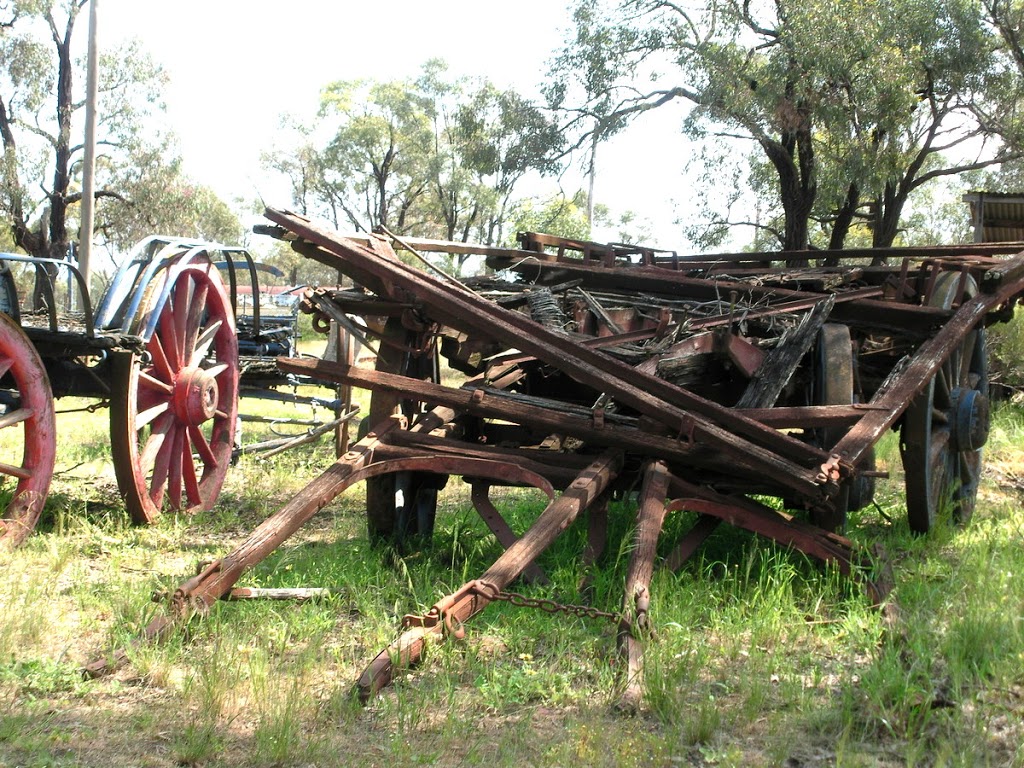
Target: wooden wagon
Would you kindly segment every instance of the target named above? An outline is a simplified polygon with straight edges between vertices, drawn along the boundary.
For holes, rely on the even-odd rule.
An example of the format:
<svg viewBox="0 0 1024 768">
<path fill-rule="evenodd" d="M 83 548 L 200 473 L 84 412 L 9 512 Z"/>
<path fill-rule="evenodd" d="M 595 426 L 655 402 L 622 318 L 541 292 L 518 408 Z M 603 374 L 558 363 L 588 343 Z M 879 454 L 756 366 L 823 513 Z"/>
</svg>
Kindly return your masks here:
<svg viewBox="0 0 1024 768">
<path fill-rule="evenodd" d="M 944 513 L 966 522 L 975 506 L 990 407 L 985 326 L 1008 318 L 1024 286 L 1024 256 L 1007 247 L 977 246 L 904 250 L 741 254 L 686 257 L 654 249 L 523 235 L 518 250 L 390 237 L 345 237 L 285 211 L 267 210 L 268 232 L 291 242 L 296 251 L 347 274 L 359 288 L 309 292 L 305 309 L 346 325 L 378 354 L 375 370 L 324 361 L 279 360 L 280 369 L 373 390 L 364 436 L 237 548 L 182 585 L 146 633 L 154 638 L 228 594 L 239 579 L 347 487 L 366 480 L 368 535 L 399 547 L 432 534 L 438 490 L 450 475 L 471 482 L 473 504 L 506 550 L 489 569 L 419 616 L 405 616 L 398 639 L 371 662 L 357 684 L 364 700 L 391 681 L 396 671 L 420 660 L 428 637 L 463 633 L 465 621 L 497 599 L 519 575 L 542 577 L 533 562 L 579 514 L 587 512 L 591 555 L 605 543 L 609 493 L 637 493 L 638 518 L 619 618 L 621 646 L 628 668 L 627 703 L 639 698 L 642 642 L 650 623 L 648 590 L 665 514 L 681 508 L 697 514 L 695 527 L 677 541 L 665 564 L 677 568 L 723 520 L 836 564 L 882 602 L 889 587 L 864 566 L 868 558 L 843 535 L 848 511 L 870 504 L 877 475 L 872 449 L 888 430 L 899 429 L 910 527 L 926 534 Z M 488 495 L 493 485 L 528 485 L 542 489 L 551 501 L 524 533 L 515 535 Z M 495 271 L 490 277 L 459 281 L 430 269 L 429 251 L 476 255 Z M 440 358 L 468 377 L 460 386 L 442 385 L 438 373 Z M 414 267 L 396 257 L 400 249 L 428 263 Z"/>
</svg>

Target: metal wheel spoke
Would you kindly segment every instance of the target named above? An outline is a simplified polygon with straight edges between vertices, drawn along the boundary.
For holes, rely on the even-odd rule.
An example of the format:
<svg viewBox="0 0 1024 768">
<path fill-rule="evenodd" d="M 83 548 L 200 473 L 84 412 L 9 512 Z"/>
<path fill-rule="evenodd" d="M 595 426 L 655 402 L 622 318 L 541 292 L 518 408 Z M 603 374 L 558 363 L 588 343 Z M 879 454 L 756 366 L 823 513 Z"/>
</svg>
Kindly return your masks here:
<svg viewBox="0 0 1024 768">
<path fill-rule="evenodd" d="M 140 372 L 136 406 L 137 414 L 135 423 L 136 429 L 140 429 L 151 421 L 155 417 L 169 408 L 174 391 L 172 387 L 150 377 L 146 376 L 144 372 Z"/>
<path fill-rule="evenodd" d="M 937 407 L 941 407 L 948 406 L 951 400 L 952 387 L 955 386 L 955 381 L 951 381 L 949 371 L 946 366 L 942 366 L 938 371 L 935 378 L 935 389 L 933 399 L 937 404 Z"/>
<path fill-rule="evenodd" d="M 220 376 L 232 368 L 226 363 L 222 363 L 210 367 L 207 371 L 207 374 L 215 378 Z"/>
<path fill-rule="evenodd" d="M 170 415 L 162 432 L 162 441 L 156 453 L 153 465 L 153 473 L 151 491 L 155 494 L 153 498 L 158 501 L 165 493 L 174 457 L 174 444 L 176 435 L 180 429 L 180 424 Z"/>
<path fill-rule="evenodd" d="M 167 413 L 170 408 L 170 403 L 165 400 L 153 404 L 153 405 L 139 411 L 136 421 L 136 426 L 140 429 L 148 425 L 160 416 Z"/>
<path fill-rule="evenodd" d="M 154 469 L 160 452 L 166 441 L 167 435 L 173 424 L 173 415 L 167 413 L 154 422 L 148 437 L 139 456 L 139 467 L 143 474 L 147 474 Z"/>
<path fill-rule="evenodd" d="M 171 372 L 179 370 L 183 367 L 178 338 L 174 332 L 174 318 L 171 306 L 172 302 L 168 301 L 164 304 L 155 336 L 160 336 Z"/>
<path fill-rule="evenodd" d="M 964 341 L 961 365 L 959 369 L 959 381 L 962 385 L 970 381 L 972 370 L 975 360 L 975 352 L 978 339 L 978 333 L 976 331 L 968 334 Z"/>
<path fill-rule="evenodd" d="M 172 395 L 174 390 L 172 385 L 154 377 L 145 371 L 139 371 L 140 395 L 143 387 L 168 395 Z"/>
<path fill-rule="evenodd" d="M 195 465 L 190 451 L 184 451 L 182 458 L 183 479 L 185 496 L 189 504 L 194 506 L 201 504 L 203 500 Z"/>
<path fill-rule="evenodd" d="M 169 383 L 174 381 L 174 372 L 169 361 L 162 342 L 159 336 L 159 333 L 155 333 L 147 346 L 147 350 L 150 354 L 152 358 L 152 371 L 164 381 Z"/>
<path fill-rule="evenodd" d="M 187 328 L 190 311 L 190 299 L 193 292 L 194 282 L 186 274 L 176 283 L 168 304 L 174 304 L 173 314 L 174 322 L 172 327 L 178 346 L 179 360 L 184 367 L 189 354 L 189 349 L 186 344 L 187 338 Z"/>
<path fill-rule="evenodd" d="M 34 410 L 30 408 L 20 408 L 0 416 L 0 429 L 14 426 L 30 419 L 34 416 Z"/>
<path fill-rule="evenodd" d="M 948 429 L 933 427 L 931 438 L 930 453 L 930 460 L 933 467 L 941 463 L 940 460 L 947 451 L 950 439 L 950 434 Z"/>
</svg>

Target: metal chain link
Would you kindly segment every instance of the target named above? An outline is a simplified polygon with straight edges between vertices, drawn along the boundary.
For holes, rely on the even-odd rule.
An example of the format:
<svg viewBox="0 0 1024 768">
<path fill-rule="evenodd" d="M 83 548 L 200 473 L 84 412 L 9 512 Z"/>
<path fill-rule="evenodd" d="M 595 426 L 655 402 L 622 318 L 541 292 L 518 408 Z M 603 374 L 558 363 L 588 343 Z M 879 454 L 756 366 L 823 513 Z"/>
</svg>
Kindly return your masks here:
<svg viewBox="0 0 1024 768">
<path fill-rule="evenodd" d="M 621 614 L 603 611 L 591 606 L 560 603 L 554 600 L 542 598 L 531 598 L 519 593 L 503 591 L 493 592 L 484 589 L 480 594 L 488 600 L 506 602 L 517 607 L 536 608 L 551 614 L 564 613 L 582 618 L 597 619 L 607 619 L 613 623 L 618 624 L 622 618 Z"/>
<path fill-rule="evenodd" d="M 64 414 L 84 412 L 93 413 L 99 410 L 104 409 L 109 407 L 110 403 L 110 399 L 104 399 L 98 402 L 78 408 L 73 408 L 61 410 L 55 410 L 54 414 Z"/>
</svg>

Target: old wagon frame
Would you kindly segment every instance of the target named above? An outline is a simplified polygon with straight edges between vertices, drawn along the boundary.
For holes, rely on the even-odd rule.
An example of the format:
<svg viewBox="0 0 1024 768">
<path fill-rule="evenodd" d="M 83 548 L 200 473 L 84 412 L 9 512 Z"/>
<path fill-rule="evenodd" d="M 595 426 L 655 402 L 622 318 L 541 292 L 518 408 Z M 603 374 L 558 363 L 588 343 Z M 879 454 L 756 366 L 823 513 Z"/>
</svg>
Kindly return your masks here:
<svg viewBox="0 0 1024 768">
<path fill-rule="evenodd" d="M 473 503 L 506 550 L 486 572 L 440 601 L 425 615 L 404 617 L 400 637 L 371 662 L 357 684 L 364 700 L 391 681 L 396 671 L 420 660 L 428 637 L 463 633 L 463 623 L 495 599 L 521 574 L 538 576 L 533 560 L 581 513 L 588 514 L 591 557 L 606 537 L 608 493 L 639 488 L 637 523 L 620 614 L 620 643 L 628 668 L 625 702 L 635 704 L 640 694 L 641 653 L 657 542 L 666 513 L 681 508 L 698 514 L 696 526 L 678 541 L 666 564 L 678 567 L 723 520 L 830 562 L 862 581 L 877 603 L 884 600 L 889 585 L 868 567 L 870 558 L 842 535 L 847 511 L 871 502 L 874 445 L 886 431 L 900 427 L 911 527 L 925 533 L 945 508 L 964 521 L 973 510 L 989 407 L 983 326 L 1007 318 L 1024 287 L 1024 254 L 999 258 L 1017 249 L 984 247 L 855 252 L 682 257 L 653 250 L 526 235 L 521 249 L 507 250 L 379 236 L 349 238 L 323 229 L 296 214 L 270 209 L 271 231 L 304 255 L 334 267 L 362 287 L 356 290 L 311 292 L 306 307 L 327 317 L 356 315 L 379 320 L 377 370 L 322 361 L 280 360 L 281 369 L 373 390 L 367 433 L 295 498 L 259 526 L 239 547 L 181 585 L 171 599 L 171 611 L 155 619 L 145 633 L 154 638 L 230 594 L 238 579 L 353 483 L 367 480 L 367 525 L 372 538 L 401 545 L 409 535 L 430 536 L 439 477 L 460 475 L 473 485 Z M 520 277 L 512 283 L 489 279 L 470 285 L 403 264 L 394 250 L 474 253 Z M 515 536 L 488 498 L 495 484 L 530 485 L 545 491 L 551 501 L 522 536 Z M 686 369 L 699 359 L 717 361 L 721 390 L 709 391 L 704 368 L 688 387 L 666 380 L 667 362 Z M 437 339 L 450 364 L 471 375 L 460 388 L 436 381 Z M 575 290 L 577 318 L 570 334 L 550 297 Z M 648 308 L 625 318 L 610 305 L 616 293 Z M 786 327 L 783 333 L 765 338 L 746 332 L 757 322 Z M 781 499 L 779 507 L 764 504 L 763 494 Z"/>
</svg>

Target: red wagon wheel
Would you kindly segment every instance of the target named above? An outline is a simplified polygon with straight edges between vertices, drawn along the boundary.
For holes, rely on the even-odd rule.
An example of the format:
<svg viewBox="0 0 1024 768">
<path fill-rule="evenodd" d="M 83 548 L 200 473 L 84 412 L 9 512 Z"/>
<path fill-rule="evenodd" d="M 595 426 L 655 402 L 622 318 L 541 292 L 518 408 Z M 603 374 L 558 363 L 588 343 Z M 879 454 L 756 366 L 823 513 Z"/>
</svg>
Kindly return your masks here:
<svg viewBox="0 0 1024 768">
<path fill-rule="evenodd" d="M 153 291 L 137 322 L 140 328 L 156 313 L 159 318 L 144 355 L 121 354 L 113 361 L 113 391 L 120 394 L 111 401 L 111 430 L 112 452 L 119 488 L 135 523 L 152 523 L 164 509 L 193 513 L 213 506 L 223 484 L 230 463 L 238 406 L 238 345 L 229 299 L 215 268 L 208 264 L 170 268 L 171 289 L 161 306 L 161 292 Z"/>
<path fill-rule="evenodd" d="M 14 321 L 5 314 L 0 313 L 0 443 L 4 449 L 0 464 L 0 487 L 6 489 L 13 480 L 14 488 L 0 524 L 0 541 L 6 546 L 17 546 L 34 530 L 47 496 L 52 477 L 56 451 L 53 400 L 46 371 L 32 343 Z"/>
<path fill-rule="evenodd" d="M 987 360 L 984 328 L 978 327 L 971 331 L 943 364 L 924 390 L 911 403 L 904 416 L 900 439 L 901 454 L 904 468 L 908 517 L 911 530 L 927 534 L 943 512 L 948 512 L 956 523 L 966 523 L 973 514 L 982 467 L 982 447 L 987 439 L 989 428 L 989 410 Z M 951 309 L 959 292 L 960 274 L 944 273 L 937 281 L 930 305 Z M 962 297 L 964 301 L 978 293 L 974 279 L 968 278 Z"/>
</svg>

